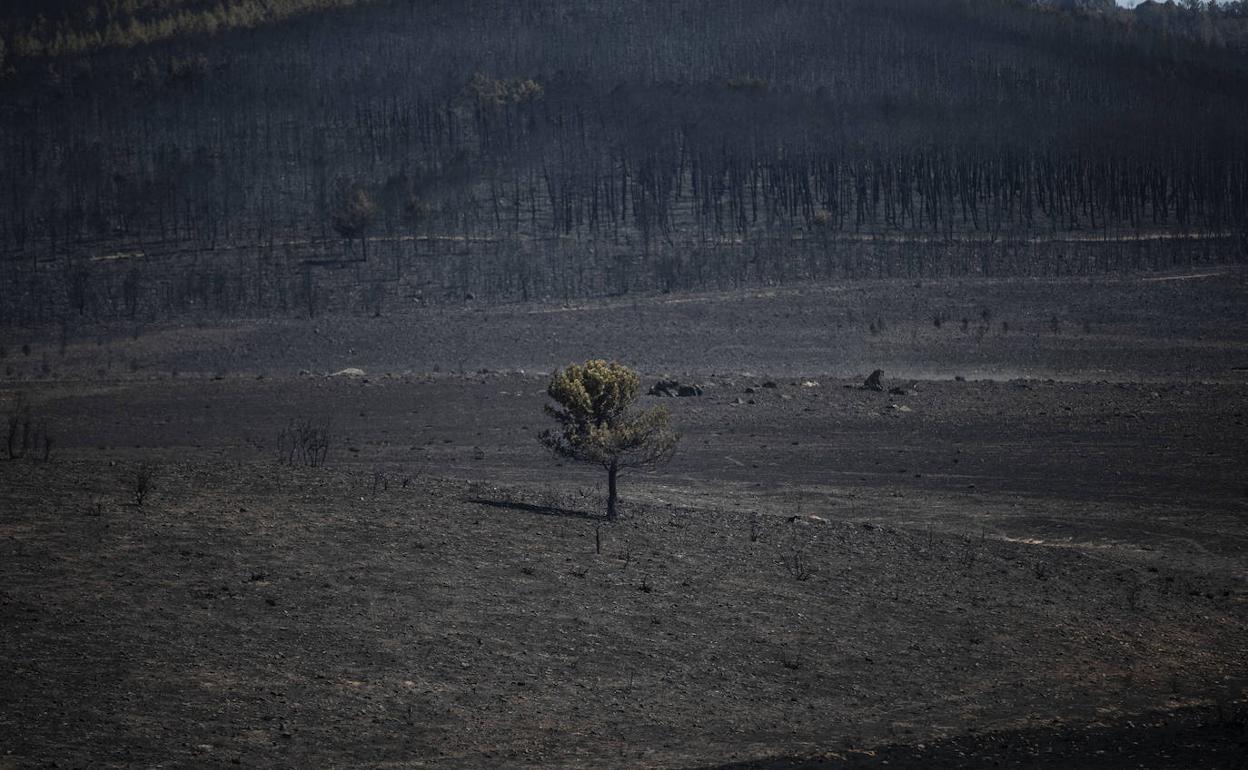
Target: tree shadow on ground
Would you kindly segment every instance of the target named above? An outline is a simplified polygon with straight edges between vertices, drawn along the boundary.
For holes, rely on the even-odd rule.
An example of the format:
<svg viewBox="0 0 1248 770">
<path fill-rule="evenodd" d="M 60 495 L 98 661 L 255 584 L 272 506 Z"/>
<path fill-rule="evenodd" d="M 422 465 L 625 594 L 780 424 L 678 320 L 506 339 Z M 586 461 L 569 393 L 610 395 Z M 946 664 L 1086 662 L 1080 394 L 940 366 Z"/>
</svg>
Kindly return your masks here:
<svg viewBox="0 0 1248 770">
<path fill-rule="evenodd" d="M 599 520 L 605 517 L 592 512 L 565 508 L 556 506 L 542 505 L 506 500 L 493 500 L 482 498 L 469 498 L 467 502 L 490 507 L 531 513 L 540 515 L 589 520 Z"/>
</svg>

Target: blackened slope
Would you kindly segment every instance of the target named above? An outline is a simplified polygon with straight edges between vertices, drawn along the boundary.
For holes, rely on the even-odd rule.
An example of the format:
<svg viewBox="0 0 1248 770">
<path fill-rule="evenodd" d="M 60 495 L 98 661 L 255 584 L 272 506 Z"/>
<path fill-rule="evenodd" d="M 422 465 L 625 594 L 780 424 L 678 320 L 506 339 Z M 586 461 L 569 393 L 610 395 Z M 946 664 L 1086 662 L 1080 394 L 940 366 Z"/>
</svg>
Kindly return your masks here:
<svg viewBox="0 0 1248 770">
<path fill-rule="evenodd" d="M 436 0 L 316 14 L 184 45 L 169 43 L 22 68 L 4 83 L 6 109 L 0 119 L 0 247 L 13 291 L 0 298 L 0 317 L 21 320 L 77 315 L 175 314 L 207 306 L 223 312 L 318 312 L 328 306 L 372 310 L 376 297 L 442 296 L 503 298 L 696 288 L 847 275 L 1042 272 L 1148 266 L 1168 256 L 1149 250 L 1153 235 L 1213 235 L 1210 245 L 1165 252 L 1186 259 L 1240 257 L 1248 208 L 1248 76 L 1234 51 L 1115 15 L 1075 16 L 1000 2 L 877 0 L 683 3 Z M 318 274 L 303 261 L 353 261 L 360 273 L 340 291 L 318 294 Z M 1107 237 L 1135 239 L 1127 251 L 1105 257 L 1088 242 Z M 86 259 L 118 253 L 147 255 L 146 262 L 100 263 Z M 1074 245 L 1037 252 L 1031 242 L 1055 237 Z M 1010 256 L 994 245 L 1004 238 L 1024 245 Z M 55 254 L 55 269 L 33 267 Z"/>
</svg>

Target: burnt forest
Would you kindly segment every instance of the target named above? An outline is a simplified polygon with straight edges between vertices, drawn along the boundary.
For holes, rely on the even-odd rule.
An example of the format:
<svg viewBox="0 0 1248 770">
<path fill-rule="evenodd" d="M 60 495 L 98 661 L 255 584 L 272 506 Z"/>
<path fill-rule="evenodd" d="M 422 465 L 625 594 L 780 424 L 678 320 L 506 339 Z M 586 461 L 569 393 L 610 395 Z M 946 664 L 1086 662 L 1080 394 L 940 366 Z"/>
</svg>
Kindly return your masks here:
<svg viewBox="0 0 1248 770">
<path fill-rule="evenodd" d="M 0 5 L 0 768 L 462 768 L 740 770 L 935 768 L 1241 770 L 1248 757 L 1248 2 L 1037 0 L 8 0 Z"/>
</svg>

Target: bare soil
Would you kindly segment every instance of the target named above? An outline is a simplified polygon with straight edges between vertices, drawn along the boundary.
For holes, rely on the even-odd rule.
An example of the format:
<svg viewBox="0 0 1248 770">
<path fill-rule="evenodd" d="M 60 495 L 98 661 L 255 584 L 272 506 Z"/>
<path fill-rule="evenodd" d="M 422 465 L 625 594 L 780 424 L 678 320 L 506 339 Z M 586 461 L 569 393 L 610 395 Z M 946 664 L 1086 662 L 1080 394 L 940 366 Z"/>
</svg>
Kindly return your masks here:
<svg viewBox="0 0 1248 770">
<path fill-rule="evenodd" d="M 51 457 L 0 463 L 0 767 L 464 767 L 605 768 L 1074 767 L 1241 768 L 1248 757 L 1248 432 L 1248 286 L 1241 272 L 1145 279 L 856 284 L 721 295 L 410 311 L 386 316 L 237 321 L 7 331 L 0 413 L 23 392 L 56 437 Z M 664 374 L 703 386 L 704 396 L 667 400 L 683 441 L 669 467 L 624 478 L 621 520 L 601 521 L 603 478 L 545 456 L 536 441 L 548 371 L 589 355 L 621 357 L 652 380 Z M 324 468 L 279 463 L 279 433 L 296 417 L 328 425 L 333 440 Z M 140 507 L 132 496 L 134 471 L 155 464 L 152 492 Z M 858 388 L 875 367 L 904 395 Z"/>
</svg>

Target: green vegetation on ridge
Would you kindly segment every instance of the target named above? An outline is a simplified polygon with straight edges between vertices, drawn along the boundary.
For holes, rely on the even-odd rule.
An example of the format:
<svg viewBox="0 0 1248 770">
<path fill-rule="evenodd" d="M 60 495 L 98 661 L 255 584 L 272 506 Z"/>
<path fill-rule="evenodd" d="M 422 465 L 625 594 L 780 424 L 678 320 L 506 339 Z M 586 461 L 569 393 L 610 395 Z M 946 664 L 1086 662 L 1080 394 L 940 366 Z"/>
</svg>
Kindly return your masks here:
<svg viewBox="0 0 1248 770">
<path fill-rule="evenodd" d="M 126 48 L 191 35 L 209 35 L 232 29 L 251 28 L 280 21 L 311 11 L 357 6 L 374 0 L 94 0 L 87 2 L 63 0 L 25 2 L 18 0 L 6 12 L 0 12 L 0 63 L 6 54 L 13 59 L 80 54 L 108 47 Z"/>
</svg>

